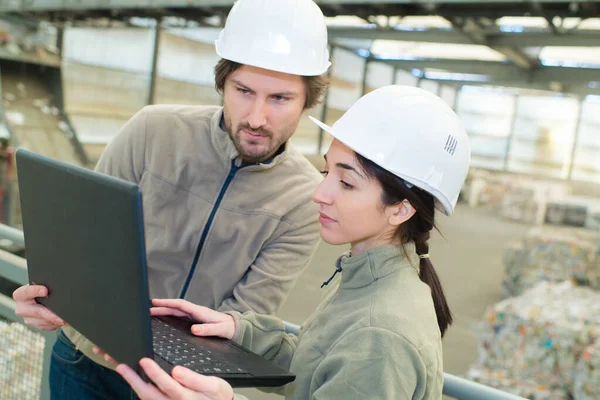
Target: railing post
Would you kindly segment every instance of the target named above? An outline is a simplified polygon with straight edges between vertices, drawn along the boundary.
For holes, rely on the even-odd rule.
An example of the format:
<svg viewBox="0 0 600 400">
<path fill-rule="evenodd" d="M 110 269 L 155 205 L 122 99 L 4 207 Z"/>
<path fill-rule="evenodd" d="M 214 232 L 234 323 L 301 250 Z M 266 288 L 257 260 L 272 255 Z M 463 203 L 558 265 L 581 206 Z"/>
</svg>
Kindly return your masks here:
<svg viewBox="0 0 600 400">
<path fill-rule="evenodd" d="M 43 357 L 42 374 L 42 380 L 40 390 L 40 400 L 50 400 L 49 376 L 52 351 L 54 343 L 58 335 L 56 331 L 52 331 L 43 334 L 45 340 L 44 347 Z"/>
</svg>

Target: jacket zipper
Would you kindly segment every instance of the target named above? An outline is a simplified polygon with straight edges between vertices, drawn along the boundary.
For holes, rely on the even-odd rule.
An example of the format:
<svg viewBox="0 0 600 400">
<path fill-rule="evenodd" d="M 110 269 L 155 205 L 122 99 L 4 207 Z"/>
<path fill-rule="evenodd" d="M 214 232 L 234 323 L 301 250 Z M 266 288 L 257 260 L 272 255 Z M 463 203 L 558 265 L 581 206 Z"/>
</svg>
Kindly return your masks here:
<svg viewBox="0 0 600 400">
<path fill-rule="evenodd" d="M 214 204 L 210 215 L 202 233 L 194 258 L 191 269 L 188 275 L 179 297 L 183 299 L 185 297 L 196 268 L 198 260 L 207 236 L 214 219 L 216 213 L 225 193 L 234 177 L 236 173 L 241 167 L 235 165 L 235 160 L 232 160 L 232 165 L 224 183 Z"/>
</svg>

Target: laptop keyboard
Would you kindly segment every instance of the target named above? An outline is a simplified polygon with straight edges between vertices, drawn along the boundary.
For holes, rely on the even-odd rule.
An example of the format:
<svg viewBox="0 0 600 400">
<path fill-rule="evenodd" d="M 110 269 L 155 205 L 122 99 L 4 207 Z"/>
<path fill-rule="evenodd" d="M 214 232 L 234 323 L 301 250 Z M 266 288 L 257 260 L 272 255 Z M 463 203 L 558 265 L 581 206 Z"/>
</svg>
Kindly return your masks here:
<svg viewBox="0 0 600 400">
<path fill-rule="evenodd" d="M 153 348 L 154 352 L 172 364 L 184 366 L 201 374 L 244 374 L 248 372 L 243 369 L 232 365 L 222 358 L 215 354 L 210 350 L 199 345 L 190 343 L 183 337 L 182 332 L 178 330 L 161 320 L 152 317 Z"/>
</svg>

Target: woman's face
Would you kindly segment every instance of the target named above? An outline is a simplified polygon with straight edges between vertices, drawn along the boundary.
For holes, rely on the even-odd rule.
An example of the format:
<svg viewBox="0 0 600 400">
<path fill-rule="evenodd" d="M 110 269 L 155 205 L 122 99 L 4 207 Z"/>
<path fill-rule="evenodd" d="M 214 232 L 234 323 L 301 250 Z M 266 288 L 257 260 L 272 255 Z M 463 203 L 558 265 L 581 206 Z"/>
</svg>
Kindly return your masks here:
<svg viewBox="0 0 600 400">
<path fill-rule="evenodd" d="M 312 197 L 313 201 L 320 205 L 320 211 L 319 221 L 321 225 L 321 237 L 325 242 L 335 245 L 350 243 L 353 255 L 357 255 L 365 251 L 383 244 L 394 243 L 394 233 L 400 224 L 410 218 L 415 213 L 412 207 L 407 201 L 391 206 L 384 206 L 382 202 L 382 189 L 378 181 L 374 178 L 369 178 L 362 169 L 356 157 L 355 152 L 338 141 L 334 139 L 325 157 L 326 161 L 324 172 L 325 178 L 316 189 Z"/>
</svg>

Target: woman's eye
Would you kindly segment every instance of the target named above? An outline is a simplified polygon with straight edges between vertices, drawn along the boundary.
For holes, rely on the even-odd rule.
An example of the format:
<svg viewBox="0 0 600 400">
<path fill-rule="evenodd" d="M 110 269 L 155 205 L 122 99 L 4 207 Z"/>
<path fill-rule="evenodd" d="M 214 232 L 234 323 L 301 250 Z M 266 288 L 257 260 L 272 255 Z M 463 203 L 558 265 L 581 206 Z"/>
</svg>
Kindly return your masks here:
<svg viewBox="0 0 600 400">
<path fill-rule="evenodd" d="M 324 170 L 323 171 L 319 171 L 322 175 L 327 176 L 328 172 L 329 171 Z"/>
<path fill-rule="evenodd" d="M 355 186 L 349 184 L 346 182 L 342 180 L 340 180 L 340 182 L 343 188 L 346 189 L 351 189 Z"/>
</svg>

